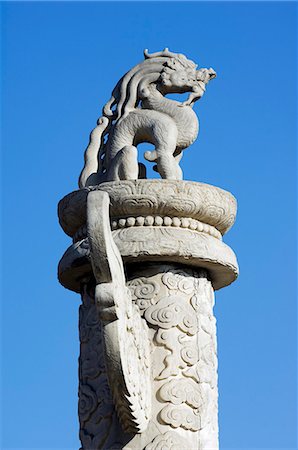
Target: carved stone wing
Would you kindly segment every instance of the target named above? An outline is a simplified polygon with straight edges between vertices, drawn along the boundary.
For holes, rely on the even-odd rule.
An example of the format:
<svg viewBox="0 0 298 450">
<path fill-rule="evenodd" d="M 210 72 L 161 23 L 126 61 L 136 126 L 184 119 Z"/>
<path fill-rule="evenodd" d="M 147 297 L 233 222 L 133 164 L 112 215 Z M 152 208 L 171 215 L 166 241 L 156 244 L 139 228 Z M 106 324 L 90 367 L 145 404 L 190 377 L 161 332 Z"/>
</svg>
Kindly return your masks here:
<svg viewBox="0 0 298 450">
<path fill-rule="evenodd" d="M 102 191 L 93 191 L 88 194 L 87 203 L 87 231 L 91 255 L 92 266 L 96 282 L 95 298 L 100 318 L 103 324 L 103 334 L 105 346 L 106 360 L 109 381 L 119 419 L 125 432 L 140 433 L 146 429 L 150 418 L 151 406 L 151 387 L 150 350 L 147 324 L 141 317 L 137 306 L 133 304 L 130 292 L 126 285 L 123 265 L 120 253 L 113 239 L 110 227 L 109 210 L 109 197 L 107 193 Z"/>
</svg>

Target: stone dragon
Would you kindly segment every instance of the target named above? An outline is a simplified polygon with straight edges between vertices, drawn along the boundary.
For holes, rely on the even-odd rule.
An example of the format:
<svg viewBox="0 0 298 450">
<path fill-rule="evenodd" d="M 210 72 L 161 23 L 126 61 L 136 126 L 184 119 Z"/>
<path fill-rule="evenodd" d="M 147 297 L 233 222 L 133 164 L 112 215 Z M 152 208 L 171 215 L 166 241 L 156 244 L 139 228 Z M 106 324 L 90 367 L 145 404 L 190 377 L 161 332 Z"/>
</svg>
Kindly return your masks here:
<svg viewBox="0 0 298 450">
<path fill-rule="evenodd" d="M 90 135 L 90 141 L 85 153 L 85 164 L 79 179 L 80 188 L 91 185 L 96 185 L 106 181 L 114 181 L 128 179 L 146 178 L 146 170 L 144 165 L 138 162 L 137 145 L 145 142 L 153 144 L 155 149 L 144 153 L 145 159 L 155 163 L 154 169 L 165 179 L 177 180 L 182 179 L 182 171 L 179 165 L 183 150 L 192 144 L 197 137 L 199 128 L 198 118 L 192 108 L 195 102 L 203 96 L 207 83 L 217 75 L 212 68 L 208 69 L 202 68 L 197 71 L 197 65 L 183 55 L 171 52 L 167 48 L 160 52 L 149 54 L 147 50 L 144 51 L 144 61 L 135 66 L 120 79 L 113 91 L 110 99 L 103 108 L 103 115 L 98 120 L 97 125 Z M 188 99 L 184 103 L 166 97 L 167 94 L 182 94 L 190 91 Z"/>
</svg>

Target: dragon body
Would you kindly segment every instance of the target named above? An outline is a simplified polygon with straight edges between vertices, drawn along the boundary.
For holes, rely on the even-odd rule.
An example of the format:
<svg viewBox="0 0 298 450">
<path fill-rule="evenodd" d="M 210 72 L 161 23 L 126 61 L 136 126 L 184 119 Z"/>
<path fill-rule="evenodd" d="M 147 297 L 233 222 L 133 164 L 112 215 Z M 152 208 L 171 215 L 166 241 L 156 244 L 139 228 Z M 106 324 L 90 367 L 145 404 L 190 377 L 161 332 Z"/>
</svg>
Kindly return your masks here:
<svg viewBox="0 0 298 450">
<path fill-rule="evenodd" d="M 155 163 L 155 170 L 165 179 L 182 179 L 182 173 L 179 163 L 182 155 L 182 151 L 193 143 L 197 137 L 199 128 L 198 118 L 192 108 L 195 102 L 204 94 L 206 84 L 216 75 L 213 69 L 203 69 L 195 70 L 197 66 L 183 55 L 173 53 L 166 49 L 164 51 L 149 55 L 145 50 L 145 60 L 129 71 L 118 83 L 113 91 L 112 96 L 103 109 L 103 116 L 98 120 L 98 124 L 91 134 L 89 145 L 85 153 L 85 165 L 78 184 L 82 187 L 107 181 L 144 178 L 145 174 L 143 165 L 138 163 L 137 145 L 144 142 L 152 143 L 156 149 L 144 153 L 145 159 Z M 182 103 L 165 96 L 171 93 L 184 93 L 190 92 L 188 99 Z"/>
</svg>

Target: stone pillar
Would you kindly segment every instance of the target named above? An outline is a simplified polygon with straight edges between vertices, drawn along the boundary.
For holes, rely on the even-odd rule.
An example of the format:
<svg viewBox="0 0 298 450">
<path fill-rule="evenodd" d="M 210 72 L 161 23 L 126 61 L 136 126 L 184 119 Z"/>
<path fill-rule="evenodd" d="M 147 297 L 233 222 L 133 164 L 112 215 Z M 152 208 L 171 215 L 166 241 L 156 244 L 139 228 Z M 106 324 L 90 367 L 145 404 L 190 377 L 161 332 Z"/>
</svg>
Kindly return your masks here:
<svg viewBox="0 0 298 450">
<path fill-rule="evenodd" d="M 80 335 L 79 402 L 80 436 L 83 450 L 111 449 L 157 450 L 172 449 L 218 450 L 216 322 L 213 313 L 214 291 L 228 285 L 236 279 L 238 271 L 237 262 L 233 252 L 222 240 L 222 236 L 234 223 L 236 212 L 236 201 L 230 193 L 206 184 L 177 180 L 124 180 L 103 183 L 74 192 L 62 199 L 59 205 L 60 224 L 66 233 L 73 238 L 73 243 L 62 257 L 59 266 L 59 280 L 65 287 L 81 294 L 80 319 Z"/>
</svg>

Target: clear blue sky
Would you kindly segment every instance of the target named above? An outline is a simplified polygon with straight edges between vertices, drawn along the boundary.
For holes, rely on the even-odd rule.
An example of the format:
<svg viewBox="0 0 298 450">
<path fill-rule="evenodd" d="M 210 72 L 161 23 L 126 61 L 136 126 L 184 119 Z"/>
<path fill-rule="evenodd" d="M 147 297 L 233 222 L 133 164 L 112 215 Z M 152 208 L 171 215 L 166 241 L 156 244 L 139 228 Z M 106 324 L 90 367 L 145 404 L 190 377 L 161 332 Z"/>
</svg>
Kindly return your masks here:
<svg viewBox="0 0 298 450">
<path fill-rule="evenodd" d="M 295 288 L 296 270 L 295 175 L 296 169 L 297 93 L 295 80 L 297 76 L 295 34 L 297 6 L 293 3 L 214 3 L 210 2 L 100 3 L 20 3 L 2 3 L 3 171 L 3 279 L 2 316 L 3 344 L 2 363 L 3 449 L 77 449 L 79 445 L 77 411 L 78 295 L 61 288 L 56 279 L 57 263 L 70 241 L 57 224 L 56 205 L 60 198 L 76 188 L 89 133 L 116 83 L 123 73 L 141 60 L 143 48 L 156 51 L 168 46 L 171 50 L 184 53 L 204 67 L 214 66 L 219 77 L 211 83 L 205 96 L 195 107 L 201 121 L 201 133 L 197 142 L 185 152 L 182 165 L 186 179 L 210 183 L 231 191 L 239 200 L 238 220 L 224 240 L 237 252 L 241 271 L 238 282 L 217 293 L 216 315 L 218 319 L 220 435 L 221 449 L 296 449 L 296 295 Z"/>
</svg>

